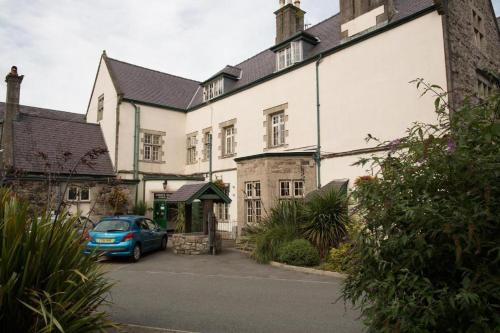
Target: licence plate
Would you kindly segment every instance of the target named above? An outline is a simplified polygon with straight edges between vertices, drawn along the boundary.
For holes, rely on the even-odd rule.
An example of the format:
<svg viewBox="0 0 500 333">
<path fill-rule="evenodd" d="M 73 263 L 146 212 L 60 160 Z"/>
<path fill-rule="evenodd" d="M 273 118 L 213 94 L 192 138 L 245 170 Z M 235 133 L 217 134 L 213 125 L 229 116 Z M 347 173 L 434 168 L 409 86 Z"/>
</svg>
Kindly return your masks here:
<svg viewBox="0 0 500 333">
<path fill-rule="evenodd" d="M 106 243 L 104 244 L 114 243 L 115 241 L 114 239 L 110 239 L 100 238 L 101 239 L 96 239 L 96 242 L 99 243 Z"/>
</svg>

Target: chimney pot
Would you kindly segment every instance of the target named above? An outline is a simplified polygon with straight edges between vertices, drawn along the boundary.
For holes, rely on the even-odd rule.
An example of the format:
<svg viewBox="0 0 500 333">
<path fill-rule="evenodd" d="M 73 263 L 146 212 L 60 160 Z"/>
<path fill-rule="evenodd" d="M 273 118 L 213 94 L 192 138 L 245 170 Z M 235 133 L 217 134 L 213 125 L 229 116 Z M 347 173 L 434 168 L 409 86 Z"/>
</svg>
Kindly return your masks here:
<svg viewBox="0 0 500 333">
<path fill-rule="evenodd" d="M 13 66 L 12 65 L 10 74 L 13 76 L 18 76 L 17 66 Z"/>
</svg>

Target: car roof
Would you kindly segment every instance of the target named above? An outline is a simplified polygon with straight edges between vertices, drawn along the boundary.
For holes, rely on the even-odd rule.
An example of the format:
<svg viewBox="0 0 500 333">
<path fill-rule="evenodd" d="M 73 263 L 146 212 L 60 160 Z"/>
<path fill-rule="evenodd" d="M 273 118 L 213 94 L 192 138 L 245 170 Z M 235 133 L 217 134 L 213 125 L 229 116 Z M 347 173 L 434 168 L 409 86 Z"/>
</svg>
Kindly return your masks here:
<svg viewBox="0 0 500 333">
<path fill-rule="evenodd" d="M 134 215 L 120 215 L 118 216 L 107 216 L 102 218 L 101 221 L 112 220 L 117 220 L 129 222 L 134 222 L 138 220 L 139 219 L 145 218 L 144 216 Z"/>
</svg>

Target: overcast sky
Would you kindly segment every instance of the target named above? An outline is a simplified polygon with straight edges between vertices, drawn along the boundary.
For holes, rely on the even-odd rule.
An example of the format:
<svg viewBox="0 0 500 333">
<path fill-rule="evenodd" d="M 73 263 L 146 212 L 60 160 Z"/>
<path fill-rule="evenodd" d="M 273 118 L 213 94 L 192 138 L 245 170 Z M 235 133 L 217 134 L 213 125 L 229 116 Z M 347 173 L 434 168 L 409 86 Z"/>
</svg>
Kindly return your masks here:
<svg viewBox="0 0 500 333">
<path fill-rule="evenodd" d="M 278 8 L 278 0 L 0 0 L 0 76 L 9 71 L 11 65 L 18 65 L 20 73 L 26 75 L 22 85 L 21 104 L 85 113 L 102 49 L 106 50 L 109 57 L 177 75 L 199 80 L 206 79 L 227 64 L 236 64 L 273 45 L 275 34 L 275 20 L 273 12 Z M 302 8 L 307 11 L 306 23 L 315 24 L 338 12 L 338 0 L 302 0 Z M 5 83 L 0 86 L 0 101 L 5 99 Z M 500 0 L 494 0 L 496 10 L 500 13 Z"/>
</svg>

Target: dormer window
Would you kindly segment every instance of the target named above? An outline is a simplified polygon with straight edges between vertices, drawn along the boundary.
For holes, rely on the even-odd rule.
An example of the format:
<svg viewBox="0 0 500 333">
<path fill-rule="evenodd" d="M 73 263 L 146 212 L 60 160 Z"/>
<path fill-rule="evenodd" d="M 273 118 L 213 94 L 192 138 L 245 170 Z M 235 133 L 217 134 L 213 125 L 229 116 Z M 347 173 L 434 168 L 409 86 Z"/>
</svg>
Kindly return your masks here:
<svg viewBox="0 0 500 333">
<path fill-rule="evenodd" d="M 303 52 L 302 41 L 301 40 L 297 41 L 293 41 L 284 48 L 276 52 L 276 57 L 277 71 L 279 71 L 289 67 L 303 60 Z"/>
<path fill-rule="evenodd" d="M 209 82 L 204 86 L 203 91 L 203 101 L 205 102 L 215 98 L 223 94 L 224 92 L 224 79 L 225 78 L 221 77 Z"/>
</svg>

